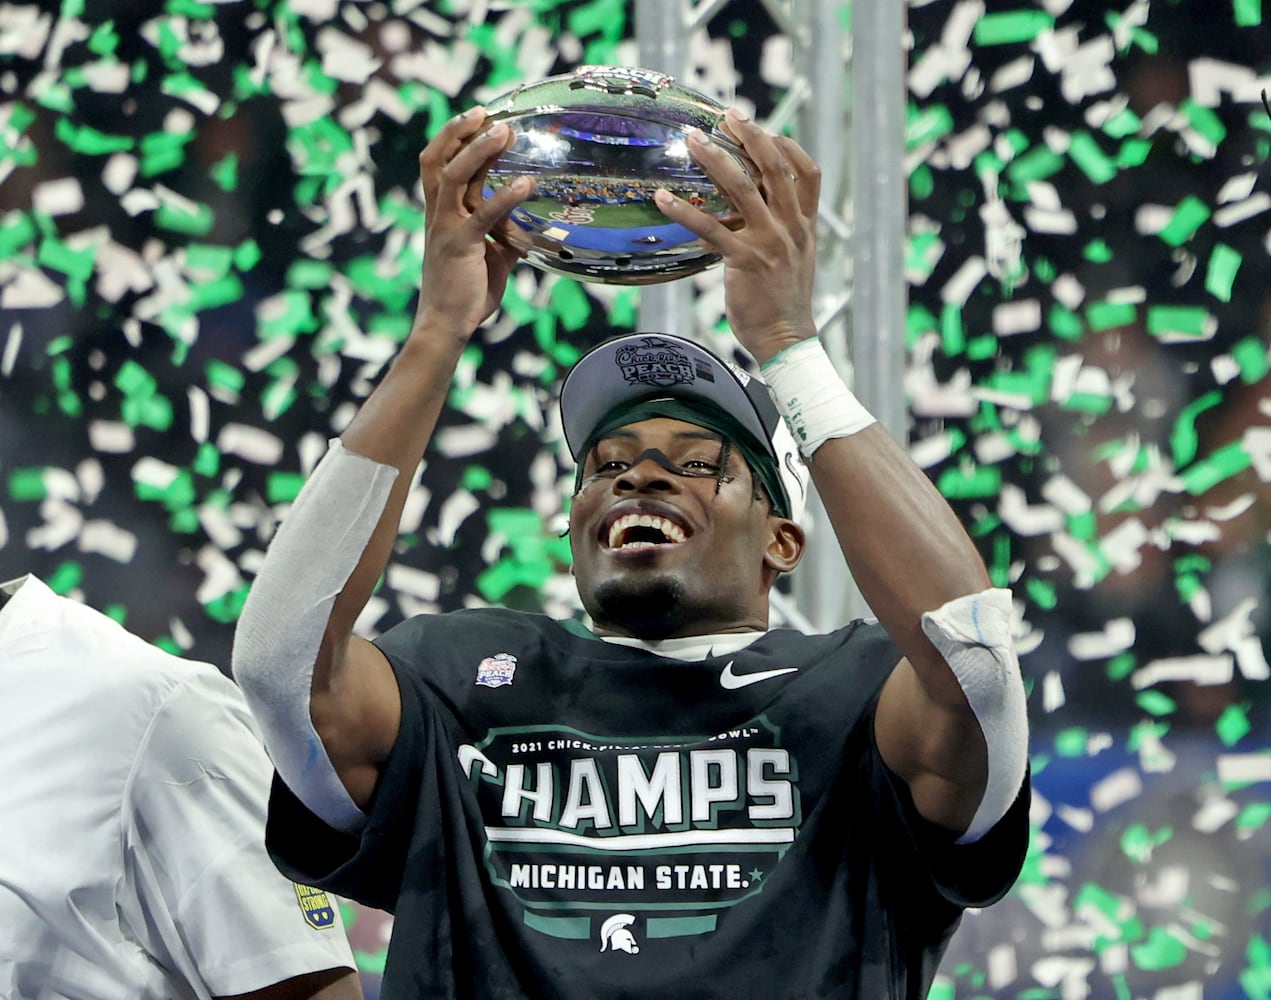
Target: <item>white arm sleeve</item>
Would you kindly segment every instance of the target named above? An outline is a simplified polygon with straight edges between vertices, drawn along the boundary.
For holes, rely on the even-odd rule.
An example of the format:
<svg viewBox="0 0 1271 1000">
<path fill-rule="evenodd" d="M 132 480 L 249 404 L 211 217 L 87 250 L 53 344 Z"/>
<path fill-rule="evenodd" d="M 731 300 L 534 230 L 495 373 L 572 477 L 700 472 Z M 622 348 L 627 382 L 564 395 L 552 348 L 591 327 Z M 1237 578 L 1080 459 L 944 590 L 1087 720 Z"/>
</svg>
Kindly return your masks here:
<svg viewBox="0 0 1271 1000">
<path fill-rule="evenodd" d="M 983 837 L 1008 811 L 1023 783 L 1028 757 L 1028 728 L 1025 692 L 1010 630 L 1011 592 L 1005 589 L 994 589 L 958 598 L 921 617 L 924 632 L 945 658 L 963 690 L 985 738 L 989 768 L 984 795 L 967 831 L 958 839 L 958 843 L 971 843 Z"/>
<path fill-rule="evenodd" d="M 398 470 L 349 452 L 335 439 L 296 499 L 268 549 L 267 556 L 253 584 L 236 629 L 231 667 L 263 734 L 266 748 L 286 786 L 313 812 L 335 828 L 352 833 L 365 824 L 365 816 L 355 805 L 330 761 L 310 717 L 310 695 L 314 665 L 333 604 L 353 572 L 383 511 Z"/>
<path fill-rule="evenodd" d="M 191 665 L 192 676 L 173 690 L 153 717 L 134 760 L 121 811 L 125 856 L 125 878 L 136 891 L 121 894 L 127 923 L 146 939 L 147 949 L 191 982 L 200 996 L 230 996 L 255 991 L 300 975 L 336 968 L 355 968 L 335 899 L 319 891 L 297 886 L 279 873 L 267 853 L 264 841 L 265 819 L 272 770 L 241 695 L 232 683 L 209 665 Z"/>
</svg>

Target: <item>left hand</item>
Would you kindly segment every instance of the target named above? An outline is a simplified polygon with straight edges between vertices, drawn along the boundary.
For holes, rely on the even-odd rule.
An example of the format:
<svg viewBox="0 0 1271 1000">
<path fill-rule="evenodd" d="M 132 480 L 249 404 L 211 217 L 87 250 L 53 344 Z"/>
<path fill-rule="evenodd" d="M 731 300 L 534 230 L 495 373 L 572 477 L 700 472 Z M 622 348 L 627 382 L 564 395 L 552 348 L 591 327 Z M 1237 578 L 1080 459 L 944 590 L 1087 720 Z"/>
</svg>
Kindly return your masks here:
<svg viewBox="0 0 1271 1000">
<path fill-rule="evenodd" d="M 820 185 L 820 168 L 794 140 L 772 134 L 731 108 L 724 124 L 760 172 L 758 185 L 742 166 L 698 131 L 690 134 L 688 146 L 693 157 L 734 207 L 743 225 L 735 231 L 711 215 L 661 189 L 654 199 L 667 218 L 689 229 L 723 257 L 725 268 L 724 284 L 727 320 L 739 342 L 761 363 L 789 346 L 816 335 L 812 303 L 816 258 L 816 230 Z"/>
</svg>

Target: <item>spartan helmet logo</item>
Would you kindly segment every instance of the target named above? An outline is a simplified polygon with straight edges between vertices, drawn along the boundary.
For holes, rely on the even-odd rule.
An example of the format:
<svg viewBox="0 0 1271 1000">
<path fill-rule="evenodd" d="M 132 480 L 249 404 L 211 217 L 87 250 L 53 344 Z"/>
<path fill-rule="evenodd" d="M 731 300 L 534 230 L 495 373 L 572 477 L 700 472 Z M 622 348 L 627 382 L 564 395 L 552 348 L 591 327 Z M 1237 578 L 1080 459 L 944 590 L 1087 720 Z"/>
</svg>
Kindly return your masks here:
<svg viewBox="0 0 1271 1000">
<path fill-rule="evenodd" d="M 635 920 L 635 916 L 628 914 L 615 914 L 607 919 L 603 924 L 600 931 L 601 942 L 600 951 L 604 952 L 608 949 L 615 951 L 622 951 L 632 954 L 638 954 L 640 949 L 631 931 L 627 929 Z"/>
</svg>

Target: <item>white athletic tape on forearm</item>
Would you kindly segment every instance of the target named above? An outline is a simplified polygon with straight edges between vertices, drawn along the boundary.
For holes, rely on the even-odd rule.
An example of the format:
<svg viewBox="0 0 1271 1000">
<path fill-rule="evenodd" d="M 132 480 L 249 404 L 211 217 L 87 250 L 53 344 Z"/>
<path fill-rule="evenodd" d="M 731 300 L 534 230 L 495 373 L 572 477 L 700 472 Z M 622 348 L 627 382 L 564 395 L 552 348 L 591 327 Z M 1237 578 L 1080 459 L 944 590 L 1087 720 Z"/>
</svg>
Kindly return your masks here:
<svg viewBox="0 0 1271 1000">
<path fill-rule="evenodd" d="M 261 728 L 265 746 L 280 776 L 291 790 L 310 810 L 337 829 L 355 833 L 367 819 L 352 801 L 310 720 L 310 698 L 313 670 L 334 601 L 354 571 L 385 506 L 398 470 L 348 451 L 335 439 L 299 494 L 269 546 L 267 556 L 253 584 L 235 632 L 231 668 Z"/>
<path fill-rule="evenodd" d="M 985 792 L 972 821 L 957 843 L 971 843 L 983 837 L 1008 811 L 1022 785 L 1028 758 L 1028 728 L 1025 693 L 1010 630 L 1011 592 L 1005 589 L 993 589 L 955 599 L 922 617 L 922 630 L 945 658 L 963 690 L 984 735 L 987 749 L 988 769 Z"/>
<path fill-rule="evenodd" d="M 852 435 L 875 423 L 876 419 L 871 415 L 842 381 L 818 338 L 811 337 L 778 354 L 761 365 L 760 372 L 776 405 L 788 424 L 804 457 L 809 458 L 828 439 Z"/>
</svg>

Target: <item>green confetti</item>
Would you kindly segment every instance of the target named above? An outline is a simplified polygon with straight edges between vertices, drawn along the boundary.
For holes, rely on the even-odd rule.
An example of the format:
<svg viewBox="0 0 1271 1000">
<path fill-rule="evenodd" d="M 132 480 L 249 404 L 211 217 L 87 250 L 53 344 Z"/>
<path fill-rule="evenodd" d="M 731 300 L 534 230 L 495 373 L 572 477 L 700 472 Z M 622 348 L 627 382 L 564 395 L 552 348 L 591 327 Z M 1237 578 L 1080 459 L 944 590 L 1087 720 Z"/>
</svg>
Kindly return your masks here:
<svg viewBox="0 0 1271 1000">
<path fill-rule="evenodd" d="M 1037 606 L 1045 610 L 1052 610 L 1058 605 L 1058 598 L 1057 589 L 1054 583 L 1030 576 L 1025 582 L 1025 588 L 1029 596 Z"/>
<path fill-rule="evenodd" d="M 238 184 L 238 173 L 239 161 L 236 153 L 231 152 L 209 168 L 209 176 L 223 191 L 230 192 L 237 190 Z"/>
<path fill-rule="evenodd" d="M 1209 219 L 1211 212 L 1206 203 L 1192 195 L 1188 195 L 1179 204 L 1169 222 L 1159 233 L 1160 238 L 1169 245 L 1177 247 L 1191 238 L 1205 221 Z"/>
<path fill-rule="evenodd" d="M 1136 703 L 1145 711 L 1152 715 L 1157 717 L 1171 714 L 1176 711 L 1177 705 L 1171 698 L 1158 691 L 1148 690 L 1138 694 L 1135 699 Z"/>
<path fill-rule="evenodd" d="M 1179 108 L 1186 114 L 1193 129 L 1215 146 L 1219 145 L 1226 136 L 1227 131 L 1221 120 L 1213 110 L 1198 104 L 1192 98 L 1186 98 Z"/>
<path fill-rule="evenodd" d="M 489 470 L 480 466 L 469 466 L 465 470 L 460 482 L 461 488 L 473 492 L 477 492 L 487 490 L 493 482 L 493 476 Z"/>
<path fill-rule="evenodd" d="M 220 469 L 220 462 L 221 456 L 219 451 L 212 443 L 204 441 L 200 444 L 192 468 L 195 474 L 206 477 L 211 477 L 217 475 Z"/>
<path fill-rule="evenodd" d="M 1055 738 L 1055 751 L 1061 757 L 1073 758 L 1086 756 L 1089 744 L 1089 733 L 1084 727 L 1070 727 L 1059 732 Z"/>
<path fill-rule="evenodd" d="M 1236 344 L 1232 350 L 1232 357 L 1239 364 L 1241 381 L 1247 384 L 1256 383 L 1266 376 L 1271 366 L 1268 357 L 1267 345 L 1260 339 L 1255 337 L 1248 337 Z"/>
<path fill-rule="evenodd" d="M 242 608 L 245 603 L 249 588 L 247 584 L 243 584 L 234 591 L 219 598 L 204 604 L 204 610 L 212 620 L 227 624 L 235 622 L 241 614 Z"/>
<path fill-rule="evenodd" d="M 1245 706 L 1239 705 L 1228 705 L 1215 723 L 1214 727 L 1223 745 L 1229 748 L 1233 746 L 1249 733 L 1251 726 L 1249 722 Z"/>
<path fill-rule="evenodd" d="M 1195 421 L 1201 413 L 1220 404 L 1223 398 L 1219 392 L 1213 391 L 1193 401 L 1183 408 L 1176 420 L 1170 436 L 1170 441 L 1174 465 L 1180 469 L 1191 463 L 1195 457 L 1198 449 L 1198 435 L 1195 428 Z"/>
<path fill-rule="evenodd" d="M 1043 180 L 1062 170 L 1065 162 L 1063 157 L 1043 145 L 1039 145 L 1014 161 L 1007 169 L 1007 179 L 1014 185 L 1023 185 L 1031 181 Z"/>
<path fill-rule="evenodd" d="M 76 561 L 65 561 L 57 566 L 52 573 L 45 577 L 45 582 L 49 588 L 63 597 L 82 584 L 84 574 L 82 565 Z"/>
<path fill-rule="evenodd" d="M 97 27 L 90 36 L 86 44 L 89 50 L 100 57 L 106 57 L 113 56 L 120 39 L 119 34 L 114 30 L 114 20 L 108 20 Z"/>
<path fill-rule="evenodd" d="M 1184 471 L 1182 477 L 1187 491 L 1193 495 L 1198 495 L 1208 490 L 1218 483 L 1239 474 L 1250 467 L 1253 461 L 1238 440 L 1215 451 L 1212 455 Z"/>
<path fill-rule="evenodd" d="M 1091 330 L 1100 331 L 1133 325 L 1137 318 L 1137 309 L 1133 303 L 1123 303 L 1103 301 L 1089 304 L 1086 310 L 1086 317 Z"/>
<path fill-rule="evenodd" d="M 955 303 L 945 303 L 941 315 L 941 340 L 943 353 L 951 357 L 961 354 L 965 347 L 966 339 L 963 325 L 961 308 Z"/>
<path fill-rule="evenodd" d="M 1117 165 L 1105 155 L 1092 135 L 1085 131 L 1072 134 L 1069 150 L 1069 156 L 1094 184 L 1103 184 L 1117 175 Z"/>
<path fill-rule="evenodd" d="M 215 359 L 208 362 L 205 369 L 208 385 L 215 390 L 224 390 L 236 397 L 245 384 L 245 376 L 243 372 L 225 362 Z"/>
<path fill-rule="evenodd" d="M 17 468 L 10 472 L 8 480 L 8 492 L 11 499 L 18 502 L 29 502 L 41 500 L 46 496 L 46 489 L 44 477 L 45 468 Z"/>
<path fill-rule="evenodd" d="M 1148 331 L 1155 336 L 1184 336 L 1199 339 L 1205 339 L 1212 335 L 1211 324 L 1211 313 L 1205 307 L 1179 306 L 1151 306 L 1148 310 L 1147 321 Z"/>
<path fill-rule="evenodd" d="M 201 236 L 206 235 L 211 229 L 215 221 L 214 213 L 208 206 L 200 204 L 194 206 L 189 211 L 166 203 L 160 205 L 155 214 L 155 225 L 173 232 Z"/>
<path fill-rule="evenodd" d="M 1083 255 L 1086 259 L 1096 263 L 1107 263 L 1113 259 L 1113 254 L 1111 249 L 1103 239 L 1099 238 L 1089 242 L 1083 249 Z"/>
<path fill-rule="evenodd" d="M 177 134 L 162 132 L 148 134 L 143 137 L 140 144 L 141 163 L 139 169 L 141 176 L 149 178 L 176 169 L 185 162 L 185 147 L 194 137 L 193 133 Z"/>
<path fill-rule="evenodd" d="M 557 282 L 552 289 L 550 297 L 551 306 L 559 318 L 562 326 L 569 331 L 580 329 L 588 320 L 591 312 L 590 302 L 578 282 L 570 279 L 565 279 Z"/>
<path fill-rule="evenodd" d="M 1245 831 L 1253 831 L 1262 828 L 1271 817 L 1271 803 L 1263 802 L 1250 803 L 1244 807 L 1235 822 L 1236 828 Z"/>
<path fill-rule="evenodd" d="M 1031 41 L 1044 31 L 1054 27 L 1055 21 L 1053 16 L 1042 11 L 1019 10 L 982 16 L 976 22 L 973 34 L 973 43 L 982 46 L 1009 44 Z"/>
<path fill-rule="evenodd" d="M 1112 681 L 1122 681 L 1131 675 L 1137 666 L 1137 658 L 1133 653 L 1125 652 L 1111 658 L 1106 667 L 1106 676 Z"/>
<path fill-rule="evenodd" d="M 1185 945 L 1163 928 L 1153 927 L 1149 933 L 1147 941 L 1130 947 L 1131 959 L 1138 968 L 1148 971 L 1156 971 L 1181 965 L 1187 955 L 1187 949 Z"/>
<path fill-rule="evenodd" d="M 937 484 L 940 491 L 947 499 L 960 500 L 1000 496 L 1002 477 L 1000 469 L 990 466 L 978 467 L 969 463 L 957 469 L 947 469 L 939 476 Z"/>
<path fill-rule="evenodd" d="M 925 144 L 935 142 L 952 131 L 954 127 L 952 115 L 944 105 L 935 105 L 921 109 L 912 103 L 909 105 L 905 133 L 905 143 L 908 150 Z"/>
<path fill-rule="evenodd" d="M 1255 27 L 1262 24 L 1262 7 L 1261 0 L 1233 0 L 1233 8 L 1235 24 L 1239 27 Z"/>
<path fill-rule="evenodd" d="M 1242 262 L 1242 255 L 1233 248 L 1219 242 L 1211 253 L 1205 279 L 1205 288 L 1208 293 L 1223 302 L 1230 302 L 1235 279 Z"/>
<path fill-rule="evenodd" d="M 266 498 L 270 504 L 289 503 L 295 500 L 304 484 L 305 477 L 302 473 L 281 471 L 275 470 L 269 474 L 266 483 Z"/>
<path fill-rule="evenodd" d="M 135 145 L 134 139 L 127 136 L 112 136 L 86 125 L 75 125 L 64 118 L 59 118 L 54 127 L 55 136 L 72 151 L 90 156 L 102 156 L 133 149 Z"/>
<path fill-rule="evenodd" d="M 1051 332 L 1061 339 L 1072 341 L 1080 339 L 1084 335 L 1085 327 L 1081 319 L 1078 315 L 1059 303 L 1054 303 L 1048 313 L 1047 320 L 1048 326 Z"/>
</svg>

